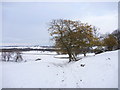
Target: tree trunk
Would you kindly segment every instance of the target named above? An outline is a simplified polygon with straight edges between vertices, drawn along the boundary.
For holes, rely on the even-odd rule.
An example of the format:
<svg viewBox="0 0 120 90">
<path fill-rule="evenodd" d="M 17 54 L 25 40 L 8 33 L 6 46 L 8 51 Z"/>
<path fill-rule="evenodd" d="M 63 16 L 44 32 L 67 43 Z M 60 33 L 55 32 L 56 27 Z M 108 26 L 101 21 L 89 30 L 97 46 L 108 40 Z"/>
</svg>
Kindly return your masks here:
<svg viewBox="0 0 120 90">
<path fill-rule="evenodd" d="M 86 57 L 86 53 L 84 53 L 84 57 Z"/>
<path fill-rule="evenodd" d="M 73 61 L 77 61 L 76 57 L 72 52 L 73 60 Z"/>
<path fill-rule="evenodd" d="M 68 54 L 69 56 L 69 62 L 73 61 L 77 61 L 77 60 L 74 54 L 72 53 L 73 54 Z"/>
<path fill-rule="evenodd" d="M 72 60 L 72 55 L 71 54 L 67 54 L 69 55 L 69 62 L 73 61 Z"/>
<path fill-rule="evenodd" d="M 10 57 L 9 56 L 7 61 L 9 61 Z"/>
<path fill-rule="evenodd" d="M 18 57 L 17 56 L 15 62 L 19 61 L 18 60 Z"/>
</svg>

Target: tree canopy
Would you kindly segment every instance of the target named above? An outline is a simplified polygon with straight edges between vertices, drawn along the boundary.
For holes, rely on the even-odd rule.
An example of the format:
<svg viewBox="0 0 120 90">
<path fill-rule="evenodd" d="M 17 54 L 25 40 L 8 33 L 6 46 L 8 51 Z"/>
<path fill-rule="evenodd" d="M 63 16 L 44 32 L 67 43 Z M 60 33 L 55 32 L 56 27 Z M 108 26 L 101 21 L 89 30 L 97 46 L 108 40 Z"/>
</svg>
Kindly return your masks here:
<svg viewBox="0 0 120 90">
<path fill-rule="evenodd" d="M 99 40 L 99 38 L 95 35 L 96 33 L 96 28 L 94 26 L 90 25 L 87 23 L 83 23 L 80 21 L 65 20 L 61 19 L 56 19 L 58 20 L 53 20 L 50 22 L 50 26 L 48 30 L 50 31 L 50 35 L 51 35 L 53 40 L 55 40 L 55 45 L 58 49 L 59 47 L 59 52 L 61 53 L 65 53 L 69 55 L 69 61 L 75 61 L 77 60 L 76 56 L 78 55 L 76 54 L 82 53 L 86 56 L 87 51 L 88 53 L 89 48 L 97 44 L 98 44 Z"/>
<path fill-rule="evenodd" d="M 104 38 L 103 42 L 105 43 L 103 43 L 104 45 L 105 46 L 106 46 L 108 50 L 114 50 L 112 49 L 117 48 L 118 44 L 117 36 L 116 38 L 114 35 L 110 34 L 108 36 Z"/>
</svg>

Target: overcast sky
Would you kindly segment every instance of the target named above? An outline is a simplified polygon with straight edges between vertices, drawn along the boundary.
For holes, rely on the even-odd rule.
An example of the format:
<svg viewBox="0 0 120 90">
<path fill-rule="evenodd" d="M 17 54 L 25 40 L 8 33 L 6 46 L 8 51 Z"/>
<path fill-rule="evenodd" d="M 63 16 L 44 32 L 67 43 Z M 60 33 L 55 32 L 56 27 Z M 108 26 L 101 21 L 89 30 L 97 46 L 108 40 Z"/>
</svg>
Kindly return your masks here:
<svg viewBox="0 0 120 90">
<path fill-rule="evenodd" d="M 48 31 L 48 27 L 49 27 L 48 23 L 53 19 L 64 19 L 79 20 L 83 22 L 84 23 L 88 23 L 100 28 L 99 32 L 102 33 L 106 33 L 110 32 L 110 33 L 118 27 L 118 3 L 116 2 L 93 2 L 89 3 L 83 2 L 85 3 L 79 2 L 75 3 L 61 2 L 48 2 L 50 3 L 44 2 L 46 3 L 40 2 L 26 2 L 8 3 L 8 2 L 2 4 L 3 8 L 3 17 L 2 21 L 3 27 L 3 31 L 2 35 L 3 39 L 3 44 L 18 45 L 22 45 L 26 44 L 31 45 L 52 45 L 52 41 L 51 43 L 50 38 Z"/>
</svg>

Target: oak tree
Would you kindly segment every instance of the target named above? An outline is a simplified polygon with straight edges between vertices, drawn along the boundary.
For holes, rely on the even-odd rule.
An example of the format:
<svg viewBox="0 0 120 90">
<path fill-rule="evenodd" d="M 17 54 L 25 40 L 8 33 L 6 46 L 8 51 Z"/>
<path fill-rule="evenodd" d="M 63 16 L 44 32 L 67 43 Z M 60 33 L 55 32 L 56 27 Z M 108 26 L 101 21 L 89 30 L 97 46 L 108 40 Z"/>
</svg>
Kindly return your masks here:
<svg viewBox="0 0 120 90">
<path fill-rule="evenodd" d="M 48 30 L 50 31 L 50 35 L 54 38 L 52 38 L 55 42 L 56 49 L 57 48 L 59 48 L 59 52 L 62 53 L 68 54 L 69 56 L 69 62 L 72 61 L 77 61 L 77 57 L 76 57 L 79 53 L 83 53 L 85 57 L 86 55 L 86 54 L 89 50 L 89 48 L 95 45 L 98 40 L 99 39 L 95 36 L 94 32 L 95 34 L 94 30 L 95 31 L 93 26 L 91 25 L 86 24 L 88 23 L 82 23 L 79 21 L 66 20 L 60 19 L 56 19 L 58 20 L 53 20 L 50 22 L 50 26 Z"/>
</svg>

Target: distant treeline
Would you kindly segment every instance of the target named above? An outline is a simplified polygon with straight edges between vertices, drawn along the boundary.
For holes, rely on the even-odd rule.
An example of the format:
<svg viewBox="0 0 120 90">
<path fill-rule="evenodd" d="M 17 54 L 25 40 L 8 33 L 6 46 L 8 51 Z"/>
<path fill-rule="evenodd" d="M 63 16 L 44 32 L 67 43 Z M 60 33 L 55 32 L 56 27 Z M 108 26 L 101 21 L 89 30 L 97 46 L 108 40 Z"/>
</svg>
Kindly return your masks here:
<svg viewBox="0 0 120 90">
<path fill-rule="evenodd" d="M 0 52 L 9 52 L 22 51 L 57 51 L 57 49 L 53 48 L 52 49 L 48 48 L 44 49 L 38 49 L 26 48 L 19 48 L 21 49 L 16 48 L 13 48 L 9 49 L 0 49 Z"/>
</svg>

